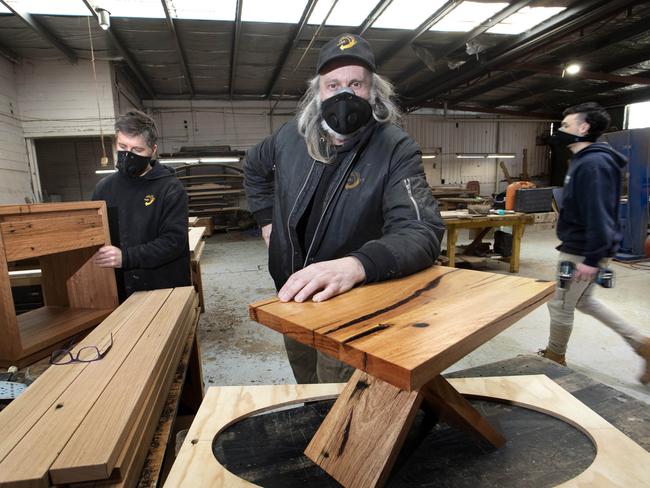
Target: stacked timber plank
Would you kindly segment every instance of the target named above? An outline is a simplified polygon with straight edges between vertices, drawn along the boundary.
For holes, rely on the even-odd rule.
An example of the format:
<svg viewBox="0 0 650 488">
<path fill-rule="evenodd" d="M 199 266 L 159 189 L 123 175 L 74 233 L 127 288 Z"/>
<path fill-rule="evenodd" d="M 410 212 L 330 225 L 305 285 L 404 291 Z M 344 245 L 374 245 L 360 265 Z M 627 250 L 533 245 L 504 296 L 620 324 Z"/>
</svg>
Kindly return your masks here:
<svg viewBox="0 0 650 488">
<path fill-rule="evenodd" d="M 243 211 L 244 193 L 243 185 L 244 175 L 241 169 L 231 165 L 214 164 L 187 165 L 176 168 L 176 175 L 183 184 L 189 197 L 189 216 L 208 217 L 215 219 L 218 228 L 226 229 L 236 227 L 239 213 Z"/>
<path fill-rule="evenodd" d="M 192 286 L 179 288 L 136 293 L 119 307 L 74 348 L 73 352 L 90 345 L 103 346 L 112 338 L 113 345 L 100 361 L 52 366 L 19 397 L 0 413 L 0 487 L 33 487 L 80 483 L 99 486 L 132 486 L 136 483 L 179 360 L 198 315 L 196 294 Z"/>
</svg>

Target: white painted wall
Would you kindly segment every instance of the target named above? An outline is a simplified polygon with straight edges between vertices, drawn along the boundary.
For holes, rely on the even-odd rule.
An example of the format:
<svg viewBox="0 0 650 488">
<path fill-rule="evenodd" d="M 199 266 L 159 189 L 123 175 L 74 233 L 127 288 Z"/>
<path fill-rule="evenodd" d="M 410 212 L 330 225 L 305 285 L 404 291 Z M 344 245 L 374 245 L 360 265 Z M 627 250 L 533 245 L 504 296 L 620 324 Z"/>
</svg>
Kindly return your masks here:
<svg viewBox="0 0 650 488">
<path fill-rule="evenodd" d="M 36 61 L 27 60 L 16 68 L 16 83 L 24 136 L 28 138 L 47 137 L 96 135 L 100 133 L 100 124 L 98 112 L 97 95 L 99 96 L 99 108 L 102 117 L 101 126 L 106 133 L 112 133 L 115 113 L 114 104 L 112 67 L 108 61 L 96 61 L 97 86 L 93 76 L 92 66 L 89 61 L 81 60 L 76 65 L 55 61 L 40 60 Z"/>
<path fill-rule="evenodd" d="M 32 196 L 31 182 L 26 143 L 24 138 L 22 125 L 19 118 L 19 108 L 14 65 L 0 56 L 0 204 L 6 204 L 25 203 L 25 196 Z"/>
<path fill-rule="evenodd" d="M 295 106 L 294 102 L 281 103 L 276 107 L 274 115 L 269 117 L 271 106 L 268 102 L 254 102 L 242 101 L 238 102 L 216 101 L 170 101 L 155 100 L 144 102 L 145 108 L 155 119 L 159 130 L 159 152 L 172 153 L 179 151 L 182 146 L 228 145 L 234 150 L 244 150 L 256 144 L 269 135 L 292 117 Z"/>
</svg>

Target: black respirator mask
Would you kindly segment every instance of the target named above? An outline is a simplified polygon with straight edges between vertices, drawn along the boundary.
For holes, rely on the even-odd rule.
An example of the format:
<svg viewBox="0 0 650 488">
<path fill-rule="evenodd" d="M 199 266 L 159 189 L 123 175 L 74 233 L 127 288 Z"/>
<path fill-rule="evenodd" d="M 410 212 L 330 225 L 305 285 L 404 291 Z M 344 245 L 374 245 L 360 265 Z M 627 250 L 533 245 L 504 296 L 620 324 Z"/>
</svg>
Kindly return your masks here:
<svg viewBox="0 0 650 488">
<path fill-rule="evenodd" d="M 372 115 L 372 109 L 370 104 L 367 100 L 355 95 L 351 89 L 346 88 L 322 102 L 321 107 L 321 113 L 324 120 L 329 127 L 338 134 L 345 135 L 353 134 L 367 123 L 370 119 Z"/>
<path fill-rule="evenodd" d="M 117 151 L 117 168 L 125 176 L 134 178 L 140 176 L 147 168 L 151 162 L 151 158 L 146 156 L 141 156 L 129 151 Z"/>
<path fill-rule="evenodd" d="M 561 130 L 557 130 L 551 137 L 550 140 L 551 144 L 567 147 L 568 145 L 580 142 L 595 142 L 596 138 L 591 135 L 579 136 L 568 133 Z"/>
</svg>

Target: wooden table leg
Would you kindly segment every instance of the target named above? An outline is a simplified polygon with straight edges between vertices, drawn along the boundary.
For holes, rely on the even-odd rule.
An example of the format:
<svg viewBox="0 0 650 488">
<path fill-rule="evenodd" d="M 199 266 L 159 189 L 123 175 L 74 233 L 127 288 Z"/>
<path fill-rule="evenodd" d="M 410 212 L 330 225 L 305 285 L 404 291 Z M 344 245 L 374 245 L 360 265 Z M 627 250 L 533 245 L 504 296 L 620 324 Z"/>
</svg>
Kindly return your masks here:
<svg viewBox="0 0 650 488">
<path fill-rule="evenodd" d="M 510 261 L 510 273 L 516 273 L 519 271 L 520 261 L 520 257 L 521 241 L 525 228 L 525 224 L 514 224 L 512 228 L 513 230 L 513 234 L 512 247 Z"/>
<path fill-rule="evenodd" d="M 497 449 L 505 444 L 506 439 L 488 423 L 486 419 L 442 376 L 438 375 L 422 388 L 421 392 L 424 398 L 424 406 L 437 414 L 440 420 L 468 433 L 481 442 L 485 441 Z"/>
<path fill-rule="evenodd" d="M 306 455 L 345 487 L 360 488 L 382 486 L 386 480 L 423 399 L 417 391 L 405 391 L 367 374 L 357 370 L 347 384 L 305 451 Z"/>
<path fill-rule="evenodd" d="M 436 413 L 442 420 L 471 434 L 482 441 L 487 441 L 491 447 L 501 447 L 505 442 L 505 438 L 489 424 L 485 418 L 458 392 L 440 374 L 418 391 L 404 391 L 357 369 L 304 452 L 308 457 L 345 487 L 361 488 L 383 486 L 388 477 L 418 410 L 423 401 L 427 409 Z"/>
<path fill-rule="evenodd" d="M 455 225 L 447 225 L 447 256 L 449 261 L 448 264 L 449 267 L 455 267 L 456 242 L 457 240 L 457 229 Z"/>
</svg>

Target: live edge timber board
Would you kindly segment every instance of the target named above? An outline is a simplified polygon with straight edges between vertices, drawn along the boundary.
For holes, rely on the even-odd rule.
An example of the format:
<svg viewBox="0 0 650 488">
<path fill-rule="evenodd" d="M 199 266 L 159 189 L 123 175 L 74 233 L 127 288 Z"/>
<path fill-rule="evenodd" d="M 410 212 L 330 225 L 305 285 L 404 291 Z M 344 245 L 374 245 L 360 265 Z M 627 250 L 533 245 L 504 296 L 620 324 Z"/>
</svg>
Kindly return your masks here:
<svg viewBox="0 0 650 488">
<path fill-rule="evenodd" d="M 445 369 L 549 299 L 554 290 L 554 283 L 516 276 L 482 272 L 463 269 L 436 266 L 402 279 L 359 287 L 324 302 L 284 303 L 273 297 L 250 305 L 249 310 L 252 319 L 302 343 L 308 345 L 404 390 L 417 390 Z"/>
<path fill-rule="evenodd" d="M 50 351 L 71 337 L 98 324 L 118 306 L 117 291 L 113 269 L 97 267 L 92 261 L 92 257 L 98 248 L 110 242 L 105 203 L 97 201 L 48 204 L 18 205 L 0 205 L 0 337 L 0 366 L 16 365 L 23 366 L 48 355 Z M 16 316 L 8 270 L 8 263 L 34 258 L 38 259 L 42 274 L 42 286 L 44 307 Z"/>
<path fill-rule="evenodd" d="M 466 397 L 503 402 L 538 411 L 558 418 L 574 426 L 585 433 L 595 446 L 596 454 L 591 465 L 576 477 L 558 485 L 564 488 L 581 488 L 639 487 L 650 485 L 650 454 L 612 425 L 545 375 L 523 375 L 504 377 L 463 378 L 448 379 L 451 385 Z M 224 468 L 214 456 L 212 450 L 214 439 L 229 426 L 247 417 L 278 408 L 285 405 L 336 397 L 344 388 L 345 384 L 319 384 L 311 385 L 226 386 L 209 388 L 182 446 L 163 488 L 210 486 L 216 488 L 250 488 L 257 486 L 235 475 Z"/>
</svg>

